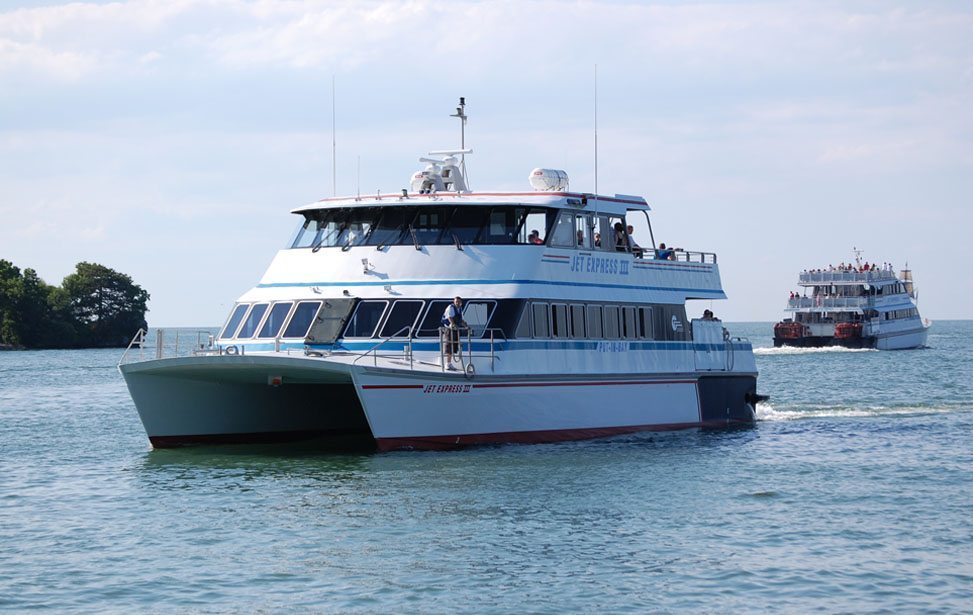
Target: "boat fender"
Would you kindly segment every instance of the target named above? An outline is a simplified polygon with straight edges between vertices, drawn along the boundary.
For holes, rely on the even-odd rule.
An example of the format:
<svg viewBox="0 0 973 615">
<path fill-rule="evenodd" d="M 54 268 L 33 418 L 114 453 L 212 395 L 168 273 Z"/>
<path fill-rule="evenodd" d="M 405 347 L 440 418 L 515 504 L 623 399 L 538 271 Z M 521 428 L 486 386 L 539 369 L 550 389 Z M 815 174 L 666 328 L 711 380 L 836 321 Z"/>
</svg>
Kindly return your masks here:
<svg viewBox="0 0 973 615">
<path fill-rule="evenodd" d="M 227 346 L 224 351 L 226 355 L 230 356 L 234 356 L 238 354 L 239 350 L 237 346 L 233 345 L 229 346 Z"/>
</svg>

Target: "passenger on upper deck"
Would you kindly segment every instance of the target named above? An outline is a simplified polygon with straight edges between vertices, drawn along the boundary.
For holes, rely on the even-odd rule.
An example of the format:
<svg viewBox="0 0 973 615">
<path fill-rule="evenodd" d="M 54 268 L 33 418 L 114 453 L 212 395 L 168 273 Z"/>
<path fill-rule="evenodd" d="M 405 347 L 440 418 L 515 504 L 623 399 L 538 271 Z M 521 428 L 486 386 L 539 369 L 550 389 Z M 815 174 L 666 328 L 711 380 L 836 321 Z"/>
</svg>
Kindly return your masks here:
<svg viewBox="0 0 973 615">
<path fill-rule="evenodd" d="M 656 258 L 660 260 L 670 260 L 673 258 L 674 252 L 672 249 L 666 247 L 666 243 L 659 243 L 659 249 L 656 250 Z"/>
<path fill-rule="evenodd" d="M 630 250 L 639 258 L 643 258 L 643 250 L 635 241 L 633 237 L 634 228 L 632 225 L 628 225 L 626 231 L 627 231 L 628 245 Z"/>
<path fill-rule="evenodd" d="M 615 235 L 615 245 L 616 251 L 620 251 L 624 252 L 628 251 L 627 246 L 627 241 L 624 227 L 621 222 L 616 222 L 613 227 Z"/>
</svg>

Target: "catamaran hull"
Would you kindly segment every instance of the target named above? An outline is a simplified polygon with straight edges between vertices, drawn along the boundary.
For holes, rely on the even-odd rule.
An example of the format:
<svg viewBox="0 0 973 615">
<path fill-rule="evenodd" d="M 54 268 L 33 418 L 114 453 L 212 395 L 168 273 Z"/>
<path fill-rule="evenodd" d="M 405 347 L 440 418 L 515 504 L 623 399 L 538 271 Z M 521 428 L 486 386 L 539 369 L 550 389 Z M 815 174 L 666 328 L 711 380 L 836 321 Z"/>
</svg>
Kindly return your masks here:
<svg viewBox="0 0 973 615">
<path fill-rule="evenodd" d="M 121 369 L 152 446 L 159 448 L 211 443 L 281 442 L 345 436 L 382 450 L 451 448 L 480 444 L 551 442 L 592 438 L 642 431 L 753 424 L 756 374 L 690 374 L 653 377 L 552 378 L 465 378 L 358 368 L 315 360 L 311 369 L 294 360 L 248 357 L 199 357 L 125 365 Z"/>
</svg>

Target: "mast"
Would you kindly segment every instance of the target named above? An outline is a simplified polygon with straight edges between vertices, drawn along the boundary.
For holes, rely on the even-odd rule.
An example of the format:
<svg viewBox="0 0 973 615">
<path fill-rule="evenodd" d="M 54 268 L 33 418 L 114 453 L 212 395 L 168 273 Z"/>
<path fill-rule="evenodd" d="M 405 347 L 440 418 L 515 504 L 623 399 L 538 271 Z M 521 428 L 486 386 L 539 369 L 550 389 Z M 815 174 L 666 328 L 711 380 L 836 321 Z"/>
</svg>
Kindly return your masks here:
<svg viewBox="0 0 973 615">
<path fill-rule="evenodd" d="M 459 104 L 456 109 L 456 113 L 450 115 L 450 117 L 458 117 L 461 121 L 461 150 L 465 150 L 465 128 L 468 117 L 465 113 L 465 97 L 459 97 Z M 463 177 L 466 178 L 467 174 L 465 164 L 465 153 L 461 154 L 460 167 Z"/>
</svg>

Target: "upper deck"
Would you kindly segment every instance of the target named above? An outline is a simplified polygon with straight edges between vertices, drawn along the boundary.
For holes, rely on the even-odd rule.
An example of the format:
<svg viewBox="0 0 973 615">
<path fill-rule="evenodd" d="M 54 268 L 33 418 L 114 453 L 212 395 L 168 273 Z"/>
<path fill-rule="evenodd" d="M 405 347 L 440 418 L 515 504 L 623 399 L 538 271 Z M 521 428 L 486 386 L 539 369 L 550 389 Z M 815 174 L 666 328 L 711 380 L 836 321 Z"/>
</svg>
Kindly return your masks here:
<svg viewBox="0 0 973 615">
<path fill-rule="evenodd" d="M 844 270 L 801 272 L 798 284 L 805 287 L 825 285 L 861 285 L 865 284 L 880 285 L 894 283 L 898 281 L 896 274 L 892 271 L 875 269 L 867 271 Z"/>
</svg>

